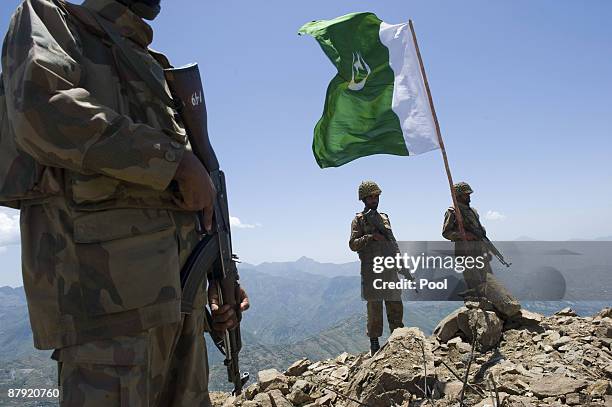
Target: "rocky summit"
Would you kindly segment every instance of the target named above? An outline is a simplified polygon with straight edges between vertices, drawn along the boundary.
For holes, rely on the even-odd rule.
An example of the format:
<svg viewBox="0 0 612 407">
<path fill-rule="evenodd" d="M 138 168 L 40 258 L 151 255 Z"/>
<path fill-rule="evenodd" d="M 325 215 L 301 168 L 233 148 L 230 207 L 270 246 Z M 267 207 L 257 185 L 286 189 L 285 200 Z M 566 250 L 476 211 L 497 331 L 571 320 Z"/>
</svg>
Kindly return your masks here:
<svg viewBox="0 0 612 407">
<path fill-rule="evenodd" d="M 298 360 L 283 372 L 273 369 L 259 371 L 256 383 L 250 384 L 238 398 L 222 393 L 212 393 L 215 406 L 269 407 L 302 406 L 376 407 L 395 406 L 475 406 L 479 407 L 612 406 L 612 308 L 607 308 L 592 317 L 580 317 L 569 307 L 549 317 L 523 310 L 513 321 L 502 322 L 494 313 L 467 303 L 441 321 L 431 337 L 427 337 L 417 328 L 398 328 L 377 353 L 371 356 L 367 353 L 355 355 L 344 353 L 335 358 L 321 361 Z"/>
</svg>

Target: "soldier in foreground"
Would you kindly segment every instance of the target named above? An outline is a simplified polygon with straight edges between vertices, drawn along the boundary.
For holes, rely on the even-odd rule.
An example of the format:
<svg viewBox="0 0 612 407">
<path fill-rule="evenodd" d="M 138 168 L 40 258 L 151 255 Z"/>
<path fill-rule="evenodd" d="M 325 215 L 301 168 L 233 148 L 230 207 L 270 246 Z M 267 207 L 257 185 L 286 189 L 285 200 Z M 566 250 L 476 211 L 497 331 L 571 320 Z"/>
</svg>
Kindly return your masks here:
<svg viewBox="0 0 612 407">
<path fill-rule="evenodd" d="M 18 176 L 0 179 L 2 190 L 28 191 L 10 204 L 21 209 L 21 226 L 23 277 L 36 349 L 54 349 L 52 358 L 58 362 L 61 406 L 209 406 L 207 357 L 203 333 L 206 329 L 222 332 L 237 325 L 236 312 L 248 309 L 247 295 L 241 290 L 239 307 L 219 306 L 216 289 L 203 280 L 194 299 L 193 313 L 181 313 L 181 268 L 201 238 L 195 213 L 204 212 L 201 227 L 211 232 L 216 191 L 207 170 L 190 149 L 186 133 L 175 117 L 174 111 L 157 96 L 111 40 L 109 29 L 122 39 L 130 53 L 136 54 L 165 87 L 163 68 L 170 67 L 166 57 L 148 50 L 154 32 L 143 19 L 153 20 L 160 11 L 160 0 L 86 0 L 81 8 L 58 0 L 25 0 L 14 14 L 2 51 L 3 85 L 11 131 L 22 154 L 15 162 L 16 168 L 32 161 L 32 179 Z M 210 327 L 204 313 L 207 300 L 213 313 Z M 2 149 L 8 136 L 3 129 Z"/>
<path fill-rule="evenodd" d="M 379 338 L 383 332 L 383 302 L 382 293 L 376 291 L 373 286 L 373 280 L 381 275 L 373 274 L 373 259 L 377 256 L 394 256 L 399 250 L 392 231 L 388 215 L 377 211 L 381 190 L 374 181 L 363 181 L 358 189 L 358 196 L 365 206 L 364 210 L 356 214 L 351 226 L 351 232 L 349 246 L 352 251 L 358 252 L 361 263 L 361 278 L 362 296 L 367 302 L 367 335 L 370 339 L 371 355 L 380 349 Z M 390 297 L 384 299 L 390 332 L 397 328 L 403 327 L 403 306 L 400 293 L 396 293 Z M 388 271 L 384 278 L 388 280 L 397 278 L 395 271 Z"/>
<path fill-rule="evenodd" d="M 477 211 L 470 206 L 472 189 L 467 183 L 461 182 L 454 185 L 459 208 L 462 214 L 467 243 L 464 242 L 460 233 L 455 213 L 455 208 L 451 207 L 446 211 L 442 233 L 443 237 L 456 243 L 456 254 L 466 256 L 477 256 L 488 255 L 491 250 L 497 251 L 487 239 L 485 227 L 481 224 Z M 463 274 L 468 290 L 474 297 L 483 298 L 490 302 L 498 313 L 505 319 L 515 316 L 520 310 L 520 303 L 497 280 L 492 273 L 489 261 L 485 261 L 485 268 L 479 269 L 475 267 L 466 269 Z"/>
</svg>

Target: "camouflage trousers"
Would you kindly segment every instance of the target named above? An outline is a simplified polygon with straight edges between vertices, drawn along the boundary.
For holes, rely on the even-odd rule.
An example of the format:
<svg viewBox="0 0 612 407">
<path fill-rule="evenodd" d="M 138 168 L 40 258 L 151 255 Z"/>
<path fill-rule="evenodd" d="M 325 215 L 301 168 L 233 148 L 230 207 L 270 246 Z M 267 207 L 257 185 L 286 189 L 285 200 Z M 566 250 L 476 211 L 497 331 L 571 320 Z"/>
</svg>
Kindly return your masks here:
<svg viewBox="0 0 612 407">
<path fill-rule="evenodd" d="M 90 407 L 211 406 L 208 390 L 208 363 L 204 335 L 205 313 L 201 310 L 189 315 L 183 314 L 181 321 L 152 328 L 134 336 L 124 336 L 72 346 L 56 350 L 52 357 L 58 361 L 58 375 L 61 392 L 60 399 L 60 407 Z"/>
<path fill-rule="evenodd" d="M 468 289 L 473 290 L 476 295 L 485 299 L 492 304 L 495 309 L 503 319 L 508 319 L 519 313 L 521 308 L 520 302 L 498 281 L 492 273 L 489 264 L 483 270 L 471 269 L 466 269 L 463 274 Z"/>
<path fill-rule="evenodd" d="M 377 338 L 383 335 L 383 301 L 367 301 L 367 336 L 371 338 Z M 397 328 L 403 327 L 403 305 L 401 301 L 384 301 L 385 305 L 387 318 L 390 332 Z"/>
</svg>

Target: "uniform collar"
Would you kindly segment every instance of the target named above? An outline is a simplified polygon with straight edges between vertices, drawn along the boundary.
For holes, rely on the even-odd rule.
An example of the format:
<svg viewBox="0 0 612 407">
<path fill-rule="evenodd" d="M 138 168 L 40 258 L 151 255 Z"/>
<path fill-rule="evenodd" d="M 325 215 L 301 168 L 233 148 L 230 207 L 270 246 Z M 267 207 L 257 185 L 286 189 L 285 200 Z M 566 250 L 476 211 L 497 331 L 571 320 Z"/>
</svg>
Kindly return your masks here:
<svg viewBox="0 0 612 407">
<path fill-rule="evenodd" d="M 143 19 L 135 14 L 126 6 L 115 0 L 85 0 L 83 6 L 97 13 L 106 19 L 114 23 L 121 35 L 131 39 L 146 49 L 150 45 L 153 39 L 153 29 Z"/>
</svg>

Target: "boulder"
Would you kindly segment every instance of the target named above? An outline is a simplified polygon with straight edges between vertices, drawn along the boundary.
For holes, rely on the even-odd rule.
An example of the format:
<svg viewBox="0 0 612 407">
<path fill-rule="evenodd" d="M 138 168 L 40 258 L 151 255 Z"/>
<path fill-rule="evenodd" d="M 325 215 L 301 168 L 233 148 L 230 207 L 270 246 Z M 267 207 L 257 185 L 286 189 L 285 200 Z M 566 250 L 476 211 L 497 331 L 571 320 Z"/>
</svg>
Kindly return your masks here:
<svg viewBox="0 0 612 407">
<path fill-rule="evenodd" d="M 313 399 L 306 393 L 298 389 L 294 390 L 292 390 L 287 396 L 288 400 L 295 405 L 301 405 L 309 403 L 313 401 Z"/>
<path fill-rule="evenodd" d="M 343 364 L 345 364 L 350 357 L 350 356 L 347 352 L 343 352 L 343 353 L 336 357 L 335 361 L 338 363 Z"/>
<path fill-rule="evenodd" d="M 522 327 L 535 326 L 539 325 L 544 319 L 544 316 L 540 314 L 526 310 L 527 309 L 521 309 L 519 313 L 512 317 L 511 321 L 515 324 Z"/>
<path fill-rule="evenodd" d="M 554 375 L 535 378 L 530 383 L 530 390 L 537 398 L 555 397 L 573 393 L 577 393 L 581 390 L 587 387 L 588 383 L 584 380 L 573 379 L 559 374 L 554 374 Z"/>
<path fill-rule="evenodd" d="M 253 402 L 255 402 L 258 407 L 274 407 L 271 400 L 269 395 L 266 393 L 259 393 L 254 397 Z"/>
<path fill-rule="evenodd" d="M 275 369 L 266 369 L 258 373 L 258 380 L 260 388 L 260 391 L 268 391 L 278 389 L 284 394 L 289 394 L 288 378 L 277 370 Z"/>
<path fill-rule="evenodd" d="M 276 389 L 269 392 L 269 396 L 272 403 L 274 407 L 293 407 L 293 405 L 290 401 L 286 399 L 280 390 Z"/>
<path fill-rule="evenodd" d="M 285 372 L 286 377 L 287 376 L 299 376 L 303 374 L 308 368 L 312 363 L 311 361 L 305 358 L 304 358 L 295 362 L 290 366 L 289 366 Z"/>
<path fill-rule="evenodd" d="M 380 357 L 372 358 L 366 361 L 361 365 L 357 374 L 349 376 L 348 381 L 349 395 L 369 405 L 387 405 L 400 404 L 411 394 L 422 394 L 422 389 L 426 380 L 428 388 L 432 389 L 436 384 L 434 361 L 431 344 L 419 328 L 397 328 L 389 338 L 386 345 L 379 352 Z"/>
<path fill-rule="evenodd" d="M 255 383 L 250 385 L 245 389 L 244 394 L 246 399 L 248 400 L 252 400 L 259 391 L 259 383 Z"/>
<path fill-rule="evenodd" d="M 480 349 L 484 351 L 491 349 L 498 345 L 502 335 L 503 323 L 499 317 L 492 311 L 484 311 L 480 309 L 470 309 L 458 312 L 457 320 L 459 328 L 470 342 L 474 341 L 473 334 L 476 333 L 476 342 L 480 345 Z"/>
<path fill-rule="evenodd" d="M 451 313 L 441 320 L 436 327 L 432 333 L 436 336 L 439 341 L 443 343 L 446 342 L 456 336 L 459 332 L 459 328 L 457 322 L 457 316 L 460 312 L 468 309 L 464 307 L 461 307 Z"/>
</svg>

